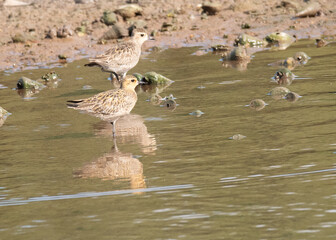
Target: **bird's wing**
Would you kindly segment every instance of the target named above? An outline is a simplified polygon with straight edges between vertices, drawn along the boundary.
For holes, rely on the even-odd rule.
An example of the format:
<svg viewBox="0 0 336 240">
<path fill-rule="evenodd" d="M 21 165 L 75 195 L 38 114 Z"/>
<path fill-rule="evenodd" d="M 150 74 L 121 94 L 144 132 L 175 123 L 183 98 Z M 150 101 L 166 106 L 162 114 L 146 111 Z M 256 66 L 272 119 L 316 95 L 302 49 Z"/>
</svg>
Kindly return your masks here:
<svg viewBox="0 0 336 240">
<path fill-rule="evenodd" d="M 136 47 L 134 43 L 132 42 L 124 42 L 116 45 L 111 48 L 103 54 L 102 55 L 98 55 L 96 58 L 90 59 L 90 62 L 94 62 L 100 64 L 98 65 L 106 66 L 110 66 L 112 65 L 117 67 L 119 65 L 123 65 L 128 64 L 134 54 L 135 50 L 136 52 Z"/>
</svg>

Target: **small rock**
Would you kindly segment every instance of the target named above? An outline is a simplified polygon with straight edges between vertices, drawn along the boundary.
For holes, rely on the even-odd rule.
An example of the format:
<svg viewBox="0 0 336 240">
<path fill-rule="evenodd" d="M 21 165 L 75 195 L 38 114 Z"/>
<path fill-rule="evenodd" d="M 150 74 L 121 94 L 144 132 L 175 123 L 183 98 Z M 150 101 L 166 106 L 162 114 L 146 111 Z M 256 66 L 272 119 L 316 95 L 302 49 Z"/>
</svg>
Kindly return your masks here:
<svg viewBox="0 0 336 240">
<path fill-rule="evenodd" d="M 245 23 L 241 24 L 241 29 L 250 29 L 251 27 L 248 23 Z"/>
<path fill-rule="evenodd" d="M 251 36 L 247 34 L 240 34 L 235 40 L 235 46 L 245 46 L 250 47 L 259 46 L 263 46 L 267 44 L 267 42 L 263 40 L 256 37 Z"/>
<path fill-rule="evenodd" d="M 143 9 L 137 4 L 130 4 L 126 5 L 122 5 L 114 12 L 120 15 L 125 19 L 131 18 L 136 16 L 137 15 L 142 15 L 143 13 Z"/>
<path fill-rule="evenodd" d="M 309 3 L 305 8 L 298 12 L 295 16 L 296 17 L 302 18 L 307 17 L 313 17 L 321 15 L 321 6 L 318 2 L 312 1 L 314 2 Z"/>
<path fill-rule="evenodd" d="M 47 82 L 54 81 L 58 79 L 59 77 L 57 73 L 53 71 L 51 72 L 46 74 L 41 77 L 41 79 Z"/>
<path fill-rule="evenodd" d="M 117 16 L 114 12 L 108 11 L 104 11 L 103 14 L 102 18 L 101 16 L 101 21 L 104 23 L 108 26 L 113 25 L 118 22 Z"/>
<path fill-rule="evenodd" d="M 93 3 L 96 1 L 92 0 L 74 0 L 76 4 L 86 4 Z"/>
<path fill-rule="evenodd" d="M 265 39 L 269 44 L 285 45 L 289 45 L 293 43 L 294 42 L 294 38 L 288 34 L 284 32 L 275 32 L 266 36 Z"/>
<path fill-rule="evenodd" d="M 92 88 L 93 87 L 89 85 L 85 85 L 81 88 L 84 90 L 91 90 Z"/>
<path fill-rule="evenodd" d="M 15 34 L 12 38 L 13 43 L 25 43 L 26 40 L 24 35 L 20 33 L 16 33 L 18 34 Z"/>
<path fill-rule="evenodd" d="M 11 115 L 11 113 L 10 113 L 4 109 L 5 108 L 0 107 L 0 127 L 3 125 L 9 115 Z"/>
<path fill-rule="evenodd" d="M 57 34 L 56 34 L 58 38 L 66 38 L 73 35 L 73 31 L 72 31 L 70 26 L 69 25 L 65 25 L 57 30 Z"/>
<path fill-rule="evenodd" d="M 316 39 L 316 45 L 318 48 L 326 46 L 328 43 L 326 40 L 322 39 Z"/>
<path fill-rule="evenodd" d="M 286 94 L 284 98 L 288 101 L 291 102 L 296 102 L 301 96 L 298 94 L 294 92 L 290 92 Z"/>
<path fill-rule="evenodd" d="M 279 70 L 275 73 L 275 74 L 271 79 L 276 82 L 280 85 L 290 85 L 294 79 L 295 77 L 295 76 L 288 68 L 284 68 Z"/>
<path fill-rule="evenodd" d="M 106 32 L 103 35 L 100 39 L 100 41 L 105 40 L 109 40 L 122 38 L 128 36 L 128 31 L 123 25 L 119 24 L 115 24 Z"/>
<path fill-rule="evenodd" d="M 135 76 L 140 84 L 142 83 L 144 77 L 142 77 L 144 76 L 139 73 L 133 73 L 133 76 Z"/>
<path fill-rule="evenodd" d="M 53 39 L 57 37 L 57 29 L 55 28 L 53 28 L 49 30 L 46 34 L 46 38 L 48 38 Z"/>
<path fill-rule="evenodd" d="M 250 57 L 247 53 L 247 51 L 245 47 L 241 46 L 237 47 L 236 47 L 228 54 L 226 53 L 222 55 L 223 60 L 240 61 L 246 61 L 250 59 Z"/>
<path fill-rule="evenodd" d="M 298 63 L 303 65 L 307 63 L 310 58 L 306 53 L 302 52 L 297 52 L 293 57 Z"/>
<path fill-rule="evenodd" d="M 273 97 L 272 98 L 276 100 L 282 99 L 291 91 L 287 88 L 283 87 L 278 87 L 274 88 L 267 94 Z"/>
<path fill-rule="evenodd" d="M 208 15 L 216 15 L 221 10 L 222 6 L 221 4 L 217 3 L 206 2 L 202 4 L 202 9 L 204 14 L 205 13 Z"/>
<path fill-rule="evenodd" d="M 245 136 L 240 134 L 236 134 L 231 137 L 229 137 L 229 139 L 234 140 L 241 140 L 247 137 Z"/>
<path fill-rule="evenodd" d="M 189 114 L 189 115 L 193 115 L 194 116 L 199 117 L 205 113 L 200 110 L 196 110 L 190 113 Z"/>
<path fill-rule="evenodd" d="M 250 108 L 255 110 L 258 111 L 262 110 L 266 105 L 266 103 L 261 99 L 255 99 L 251 101 L 249 105 Z"/>
<path fill-rule="evenodd" d="M 161 102 L 162 104 L 161 106 L 165 107 L 170 110 L 175 110 L 177 105 L 177 104 L 173 95 L 171 93 L 167 98 L 167 96 L 160 100 L 163 102 Z"/>
<path fill-rule="evenodd" d="M 223 52 L 229 51 L 229 46 L 225 45 L 218 44 L 218 45 L 211 46 L 212 51 L 216 51 L 218 52 L 225 51 Z"/>
</svg>

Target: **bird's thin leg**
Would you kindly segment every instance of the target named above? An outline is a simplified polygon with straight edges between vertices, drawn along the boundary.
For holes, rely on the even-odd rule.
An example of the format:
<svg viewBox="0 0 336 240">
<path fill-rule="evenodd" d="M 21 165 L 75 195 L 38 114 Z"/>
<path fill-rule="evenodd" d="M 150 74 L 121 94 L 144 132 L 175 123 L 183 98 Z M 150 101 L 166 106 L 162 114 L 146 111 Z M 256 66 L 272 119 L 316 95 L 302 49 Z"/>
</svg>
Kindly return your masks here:
<svg viewBox="0 0 336 240">
<path fill-rule="evenodd" d="M 115 128 L 116 120 L 115 120 L 111 122 L 112 126 L 112 135 L 114 139 L 116 135 L 115 131 Z"/>
<path fill-rule="evenodd" d="M 114 72 L 111 73 L 117 78 L 118 82 L 120 82 L 120 80 L 118 74 Z"/>
<path fill-rule="evenodd" d="M 126 72 L 121 75 L 121 80 L 123 80 L 125 78 L 126 74 Z"/>
</svg>

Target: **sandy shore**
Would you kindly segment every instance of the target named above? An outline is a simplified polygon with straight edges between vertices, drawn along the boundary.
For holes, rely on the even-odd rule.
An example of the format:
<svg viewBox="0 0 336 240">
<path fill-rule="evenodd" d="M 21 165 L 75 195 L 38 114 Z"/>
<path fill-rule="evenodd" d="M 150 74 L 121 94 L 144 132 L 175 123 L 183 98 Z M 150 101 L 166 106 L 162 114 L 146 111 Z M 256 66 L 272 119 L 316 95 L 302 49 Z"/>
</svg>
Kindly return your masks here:
<svg viewBox="0 0 336 240">
<path fill-rule="evenodd" d="M 167 48 L 199 45 L 207 48 L 215 44 L 225 44 L 231 46 L 238 34 L 245 33 L 262 38 L 271 32 L 283 31 L 295 36 L 299 39 L 304 38 L 335 37 L 336 33 L 336 8 L 333 1 L 319 0 L 317 16 L 300 18 L 293 17 L 309 3 L 299 0 L 241 0 L 217 1 L 217 11 L 214 16 L 202 9 L 202 1 L 183 0 L 179 1 L 143 1 L 139 0 L 138 4 L 142 9 L 139 15 L 125 19 L 121 14 L 116 14 L 118 27 L 122 29 L 124 34 L 128 33 L 128 28 L 133 25 L 145 26 L 149 33 L 153 33 L 156 41 L 147 41 L 144 45 L 143 51 L 154 46 Z M 0 6 L 0 71 L 15 71 L 44 66 L 48 64 L 58 62 L 60 55 L 66 56 L 68 61 L 94 56 L 108 49 L 110 44 L 118 40 L 101 41 L 102 36 L 114 25 L 108 26 L 100 20 L 105 10 L 113 12 L 127 3 L 125 1 L 83 0 L 75 1 L 88 3 L 78 4 L 73 0 L 22 0 L 32 4 L 25 6 Z M 50 36 L 53 38 L 45 38 L 63 29 L 64 37 Z M 84 26 L 86 31 L 82 31 Z"/>
</svg>

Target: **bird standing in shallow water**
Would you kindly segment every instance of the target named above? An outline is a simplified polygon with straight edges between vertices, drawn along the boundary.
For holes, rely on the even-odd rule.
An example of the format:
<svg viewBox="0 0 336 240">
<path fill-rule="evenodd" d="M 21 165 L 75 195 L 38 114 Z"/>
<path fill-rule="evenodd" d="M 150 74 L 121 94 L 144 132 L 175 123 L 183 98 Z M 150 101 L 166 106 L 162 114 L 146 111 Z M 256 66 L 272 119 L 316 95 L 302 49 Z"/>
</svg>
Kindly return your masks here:
<svg viewBox="0 0 336 240">
<path fill-rule="evenodd" d="M 109 121 L 113 127 L 113 136 L 115 136 L 115 124 L 118 119 L 125 114 L 129 114 L 135 105 L 137 101 L 137 95 L 135 91 L 135 88 L 138 84 L 137 78 L 133 76 L 127 75 L 121 83 L 120 88 L 102 92 L 91 97 L 85 99 L 75 100 L 68 101 L 68 107 L 84 111 L 90 114 L 100 118 L 105 121 Z"/>
<path fill-rule="evenodd" d="M 97 66 L 101 67 L 102 71 L 109 72 L 111 73 L 111 79 L 113 79 L 113 74 L 119 82 L 124 78 L 128 71 L 134 67 L 138 63 L 141 53 L 141 47 L 144 42 L 148 40 L 148 36 L 146 32 L 142 29 L 134 29 L 132 35 L 132 36 L 129 40 L 119 43 L 115 45 L 103 54 L 91 59 L 89 59 L 90 63 L 83 65 L 86 66 Z"/>
</svg>

